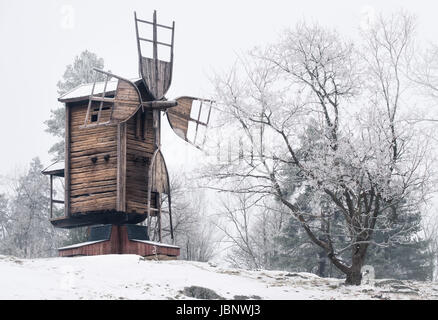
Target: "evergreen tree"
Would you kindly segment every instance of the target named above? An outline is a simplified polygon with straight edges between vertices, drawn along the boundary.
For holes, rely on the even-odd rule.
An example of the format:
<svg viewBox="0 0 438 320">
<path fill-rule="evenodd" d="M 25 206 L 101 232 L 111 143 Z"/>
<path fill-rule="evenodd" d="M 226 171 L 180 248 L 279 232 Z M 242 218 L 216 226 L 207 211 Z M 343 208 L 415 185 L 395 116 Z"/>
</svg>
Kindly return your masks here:
<svg viewBox="0 0 438 320">
<path fill-rule="evenodd" d="M 379 221 L 374 236 L 374 242 L 370 247 L 365 264 L 374 266 L 376 279 L 389 278 L 405 280 L 431 281 L 433 274 L 433 264 L 434 254 L 428 250 L 429 242 L 418 237 L 420 230 L 421 214 L 417 211 L 411 211 L 406 208 L 397 209 L 390 221 Z M 331 263 L 328 259 L 321 254 L 321 250 L 309 240 L 300 228 L 299 222 L 292 216 L 276 240 L 280 251 L 272 259 L 272 263 L 276 268 L 296 272 L 311 272 L 323 277 L 339 277 L 343 276 Z M 399 232 L 403 237 L 394 242 L 394 236 Z M 305 201 L 306 197 L 304 195 L 297 201 Z M 325 267 L 321 270 L 322 259 Z M 400 230 L 408 228 L 408 232 Z"/>
<path fill-rule="evenodd" d="M 272 260 L 275 269 L 280 269 L 295 272 L 310 272 L 322 277 L 343 277 L 343 274 L 333 267 L 330 261 L 322 250 L 311 241 L 302 229 L 299 222 L 295 217 L 291 216 L 283 228 L 281 233 L 274 238 L 277 245 L 278 250 Z M 306 191 L 296 198 L 303 210 L 309 213 L 313 210 L 310 200 L 310 196 Z M 320 237 L 323 237 L 323 232 L 321 232 Z"/>
<path fill-rule="evenodd" d="M 413 280 L 428 281 L 432 280 L 433 274 L 433 253 L 428 250 L 429 242 L 417 236 L 421 229 L 421 213 L 415 210 L 411 211 L 407 208 L 403 208 L 394 212 L 391 223 L 392 228 L 388 228 L 381 223 L 375 235 L 375 240 L 376 244 L 370 247 L 370 251 L 366 261 L 366 263 L 373 266 L 375 270 L 375 276 L 378 278 L 394 278 L 402 280 L 409 279 Z M 398 239 L 395 243 L 388 243 L 388 239 L 400 232 L 402 228 L 409 228 L 409 232 L 405 233 L 402 238 Z"/>
</svg>

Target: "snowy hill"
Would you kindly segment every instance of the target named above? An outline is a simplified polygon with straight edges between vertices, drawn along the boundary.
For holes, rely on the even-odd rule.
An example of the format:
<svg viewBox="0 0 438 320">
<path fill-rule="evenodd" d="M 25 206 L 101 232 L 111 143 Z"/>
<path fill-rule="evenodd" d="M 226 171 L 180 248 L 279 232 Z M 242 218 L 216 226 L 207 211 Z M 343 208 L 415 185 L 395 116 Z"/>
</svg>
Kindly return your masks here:
<svg viewBox="0 0 438 320">
<path fill-rule="evenodd" d="M 222 267 L 207 263 L 183 261 L 151 261 L 135 255 L 112 255 L 68 258 L 22 259 L 0 255 L 0 299 L 186 299 L 203 298 L 246 299 L 438 299 L 438 283 L 430 283 L 390 280 L 375 280 L 374 284 L 369 284 L 356 287 L 343 286 L 343 280 L 322 278 L 308 273 L 290 273 L 282 271 L 252 271 Z"/>
</svg>

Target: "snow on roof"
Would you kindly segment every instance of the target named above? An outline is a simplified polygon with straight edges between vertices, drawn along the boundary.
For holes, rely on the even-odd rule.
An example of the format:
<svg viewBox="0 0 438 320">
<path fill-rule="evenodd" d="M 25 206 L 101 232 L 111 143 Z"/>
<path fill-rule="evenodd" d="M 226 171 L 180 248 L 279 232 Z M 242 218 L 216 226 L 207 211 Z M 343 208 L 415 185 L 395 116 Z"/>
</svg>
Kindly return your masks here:
<svg viewBox="0 0 438 320">
<path fill-rule="evenodd" d="M 98 240 L 94 241 L 89 241 L 71 245 L 59 248 L 57 249 L 59 250 L 63 250 L 76 248 L 88 245 L 93 244 L 99 243 L 105 241 L 109 241 L 107 240 Z M 178 246 L 170 245 L 156 242 L 152 241 L 148 241 L 142 240 L 132 239 L 132 241 L 134 241 L 149 244 L 157 246 L 168 247 L 177 248 L 181 248 Z"/>
<path fill-rule="evenodd" d="M 47 174 L 60 175 L 62 172 L 62 177 L 64 173 L 63 173 L 65 166 L 64 160 L 62 160 L 53 163 L 43 170 L 42 171 L 43 174 Z"/>
<path fill-rule="evenodd" d="M 78 100 L 81 98 L 86 98 L 90 95 L 92 91 L 93 83 L 89 83 L 87 84 L 82 84 L 78 86 L 70 91 L 62 95 L 57 99 L 62 102 L 72 100 Z M 118 81 L 117 79 L 108 81 L 106 89 L 106 93 L 114 93 L 116 89 Z M 103 81 L 101 82 L 96 82 L 94 90 L 94 94 L 99 94 L 103 92 L 105 82 Z M 136 82 L 142 78 L 136 78 L 134 79 L 130 79 L 131 81 Z"/>
<path fill-rule="evenodd" d="M 152 245 L 163 247 L 180 248 L 179 246 L 171 245 L 157 242 L 144 240 L 134 239 L 130 239 L 133 241 L 139 242 Z"/>
<path fill-rule="evenodd" d="M 77 248 L 84 246 L 98 243 L 106 241 L 109 241 L 107 240 L 98 240 L 94 241 L 89 241 L 76 244 L 75 244 L 68 246 L 58 248 L 58 250 L 63 250 Z"/>
</svg>

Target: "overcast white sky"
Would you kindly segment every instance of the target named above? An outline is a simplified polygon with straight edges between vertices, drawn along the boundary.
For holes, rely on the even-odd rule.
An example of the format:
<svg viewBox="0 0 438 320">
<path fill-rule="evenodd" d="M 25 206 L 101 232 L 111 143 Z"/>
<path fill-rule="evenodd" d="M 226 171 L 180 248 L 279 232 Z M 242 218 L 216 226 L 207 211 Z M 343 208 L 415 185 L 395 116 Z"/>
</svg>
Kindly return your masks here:
<svg viewBox="0 0 438 320">
<path fill-rule="evenodd" d="M 417 15 L 419 33 L 424 39 L 438 42 L 438 21 L 436 17 L 438 6 L 434 0 L 386 1 L 357 0 L 307 1 L 236 1 L 223 0 L 219 1 L 90 1 L 54 1 L 42 0 L 38 1 L 0 0 L 0 161 L 0 175 L 9 176 L 26 166 L 33 157 L 38 156 L 47 164 L 51 163 L 47 150 L 55 140 L 44 129 L 43 121 L 49 118 L 50 110 L 58 107 L 56 82 L 61 79 L 67 64 L 71 63 L 76 55 L 87 48 L 105 59 L 105 69 L 125 77 L 133 78 L 138 76 L 138 65 L 133 14 L 135 9 L 139 17 L 150 20 L 154 9 L 158 11 L 159 22 L 166 23 L 176 22 L 174 76 L 168 98 L 182 94 L 189 94 L 208 98 L 209 94 L 208 78 L 212 71 L 227 68 L 235 59 L 235 54 L 243 52 L 256 45 L 260 45 L 275 40 L 283 28 L 292 26 L 302 18 L 317 21 L 324 25 L 335 27 L 343 34 L 354 36 L 365 13 L 396 11 L 402 8 Z M 175 161 L 185 161 L 180 158 Z"/>
</svg>

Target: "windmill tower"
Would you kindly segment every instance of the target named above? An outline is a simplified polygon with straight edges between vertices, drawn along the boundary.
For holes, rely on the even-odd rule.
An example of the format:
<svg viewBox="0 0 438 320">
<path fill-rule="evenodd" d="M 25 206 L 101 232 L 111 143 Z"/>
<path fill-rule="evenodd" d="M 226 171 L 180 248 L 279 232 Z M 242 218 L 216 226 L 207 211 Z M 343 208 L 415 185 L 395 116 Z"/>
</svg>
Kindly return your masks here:
<svg viewBox="0 0 438 320">
<path fill-rule="evenodd" d="M 161 149 L 161 112 L 165 113 L 171 127 L 176 135 L 200 149 L 205 140 L 205 130 L 209 122 L 213 101 L 187 96 L 169 100 L 164 97 L 172 81 L 175 22 L 170 26 L 157 23 L 156 11 L 152 21 L 138 19 L 134 12 L 140 78 L 131 80 L 96 68 L 95 73 L 104 75 L 105 81 L 80 86 L 60 97 L 58 101 L 65 102 L 66 112 L 65 163 L 63 167 L 51 166 L 42 172 L 50 176 L 52 195 L 54 177 L 64 177 L 65 191 L 64 201 L 55 200 L 51 195 L 50 221 L 55 227 L 64 228 L 90 227 L 89 241 L 59 249 L 59 255 L 64 256 L 127 253 L 151 256 L 161 255 L 175 257 L 179 255 L 179 247 L 162 243 L 162 216 L 168 214 L 170 225 L 170 235 L 173 242 L 171 194 L 168 170 Z M 159 29 L 171 30 L 171 43 L 158 41 Z M 64 217 L 53 217 L 53 205 L 64 202 Z M 152 27 L 152 39 L 140 36 L 140 24 Z M 158 55 L 159 49 L 169 50 L 170 61 L 159 60 Z M 142 42 L 152 43 L 152 51 L 149 55 L 142 51 Z M 167 203 L 165 211 L 162 203 Z"/>
</svg>

